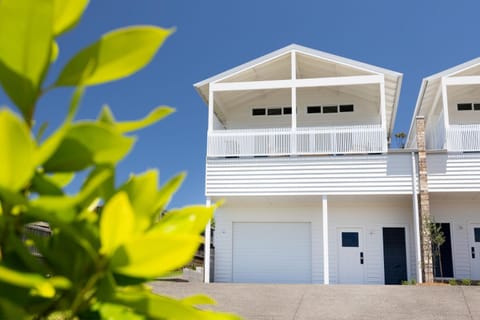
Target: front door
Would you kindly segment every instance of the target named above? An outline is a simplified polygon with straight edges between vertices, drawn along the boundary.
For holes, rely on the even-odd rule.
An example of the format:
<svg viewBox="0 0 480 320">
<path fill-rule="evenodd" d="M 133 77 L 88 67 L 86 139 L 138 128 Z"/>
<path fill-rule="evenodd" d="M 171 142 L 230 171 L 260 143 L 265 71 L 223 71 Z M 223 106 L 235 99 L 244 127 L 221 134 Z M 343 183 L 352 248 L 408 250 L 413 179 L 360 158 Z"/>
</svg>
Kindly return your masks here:
<svg viewBox="0 0 480 320">
<path fill-rule="evenodd" d="M 360 284 L 364 283 L 364 272 L 365 256 L 363 251 L 362 230 L 358 228 L 338 229 L 338 283 L 343 284 Z"/>
<path fill-rule="evenodd" d="M 470 246 L 471 268 L 471 276 L 472 280 L 480 280 L 480 224 L 470 224 Z"/>
<path fill-rule="evenodd" d="M 389 228 L 383 228 L 383 240 L 384 262 L 384 266 L 385 284 L 401 284 L 402 281 L 408 280 L 407 275 L 407 261 L 406 256 L 405 233 L 405 228 L 401 227 Z"/>
</svg>

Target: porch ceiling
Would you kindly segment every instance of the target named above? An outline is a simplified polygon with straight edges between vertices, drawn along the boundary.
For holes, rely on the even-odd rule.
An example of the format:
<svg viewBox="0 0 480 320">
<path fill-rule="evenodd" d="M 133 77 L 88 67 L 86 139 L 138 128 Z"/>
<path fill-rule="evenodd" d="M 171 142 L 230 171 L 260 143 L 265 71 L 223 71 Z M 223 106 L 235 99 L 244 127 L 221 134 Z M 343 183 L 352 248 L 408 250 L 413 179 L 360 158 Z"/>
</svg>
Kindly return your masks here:
<svg viewBox="0 0 480 320">
<path fill-rule="evenodd" d="M 426 116 L 433 107 L 438 95 L 440 94 L 442 78 L 480 75 L 480 58 L 477 58 L 464 63 L 430 76 L 423 79 L 416 106 L 412 120 L 407 140 L 407 146 L 411 143 L 413 138 L 415 117 L 420 116 Z M 459 97 L 467 92 L 472 92 L 476 86 L 470 86 L 462 89 L 460 86 L 455 88 L 451 87 L 448 90 L 448 96 L 449 100 Z M 441 95 L 437 98 L 441 100 Z"/>
<path fill-rule="evenodd" d="M 395 118 L 402 78 L 402 74 L 393 71 L 312 49 L 293 44 L 254 60 L 195 84 L 195 88 L 208 106 L 208 89 L 211 83 L 271 80 L 285 80 L 291 78 L 291 53 L 296 52 L 296 77 L 300 79 L 329 77 L 355 76 L 368 75 L 383 75 L 385 80 L 385 94 L 387 129 L 390 135 Z M 264 89 L 257 92 L 246 91 L 230 92 L 221 95 L 217 93 L 215 97 L 217 107 L 220 107 L 219 113 L 225 113 L 229 110 L 255 101 L 267 93 Z M 359 89 L 354 86 L 339 86 L 327 89 L 340 94 L 349 94 L 362 97 L 365 101 L 378 102 L 379 90 L 377 85 L 376 91 Z M 217 101 L 217 96 L 220 96 L 220 101 Z"/>
</svg>

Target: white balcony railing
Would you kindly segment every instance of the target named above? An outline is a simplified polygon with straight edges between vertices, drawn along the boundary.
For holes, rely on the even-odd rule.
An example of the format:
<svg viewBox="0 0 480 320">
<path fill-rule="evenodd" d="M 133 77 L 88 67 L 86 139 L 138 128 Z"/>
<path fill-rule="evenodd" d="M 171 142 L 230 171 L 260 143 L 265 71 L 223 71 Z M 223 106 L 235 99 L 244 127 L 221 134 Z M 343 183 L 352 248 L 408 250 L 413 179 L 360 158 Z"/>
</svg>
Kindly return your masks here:
<svg viewBox="0 0 480 320">
<path fill-rule="evenodd" d="M 428 126 L 426 129 L 426 148 L 430 150 L 435 150 L 444 149 L 445 145 L 445 135 L 446 129 L 445 131 L 444 116 L 442 112 L 436 121 L 434 126 Z M 415 133 L 414 138 L 416 135 L 416 130 Z"/>
<path fill-rule="evenodd" d="M 212 157 L 243 156 L 268 156 L 283 155 L 334 154 L 359 153 L 381 153 L 387 151 L 386 134 L 380 125 L 360 125 L 358 126 L 326 127 L 319 127 L 297 128 L 295 132 L 290 128 L 260 129 L 241 129 L 213 131 L 208 136 L 207 156 Z"/>
<path fill-rule="evenodd" d="M 480 124 L 469 124 L 467 125 L 450 125 L 447 131 L 447 145 L 449 151 L 480 151 Z"/>
</svg>

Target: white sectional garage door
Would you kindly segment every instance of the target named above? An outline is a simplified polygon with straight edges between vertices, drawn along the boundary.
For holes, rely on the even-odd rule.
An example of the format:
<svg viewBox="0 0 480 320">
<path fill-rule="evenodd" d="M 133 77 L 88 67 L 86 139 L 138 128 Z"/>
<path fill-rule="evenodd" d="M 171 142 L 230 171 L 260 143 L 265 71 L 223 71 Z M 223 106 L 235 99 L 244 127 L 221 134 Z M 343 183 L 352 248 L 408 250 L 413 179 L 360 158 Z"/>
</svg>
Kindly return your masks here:
<svg viewBox="0 0 480 320">
<path fill-rule="evenodd" d="M 233 282 L 248 283 L 311 283 L 311 223 L 246 223 L 234 222 L 233 227 Z"/>
</svg>

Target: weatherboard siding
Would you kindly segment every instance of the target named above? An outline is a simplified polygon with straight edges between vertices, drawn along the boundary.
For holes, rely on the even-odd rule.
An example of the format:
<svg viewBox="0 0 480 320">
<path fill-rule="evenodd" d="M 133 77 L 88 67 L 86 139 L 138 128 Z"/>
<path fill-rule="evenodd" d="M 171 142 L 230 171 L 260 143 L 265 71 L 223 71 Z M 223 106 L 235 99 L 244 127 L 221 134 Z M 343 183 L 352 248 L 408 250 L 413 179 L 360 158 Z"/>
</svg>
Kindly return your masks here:
<svg viewBox="0 0 480 320">
<path fill-rule="evenodd" d="M 219 159 L 207 159 L 206 172 L 206 196 L 247 195 L 321 195 L 370 194 L 412 194 L 411 163 L 411 153 L 395 153 L 386 155 L 330 156 L 247 158 Z"/>
<path fill-rule="evenodd" d="M 459 192 L 480 191 L 480 153 L 464 154 L 454 154 L 441 153 L 437 154 L 427 154 L 428 179 L 429 191 L 432 192 Z"/>
</svg>

